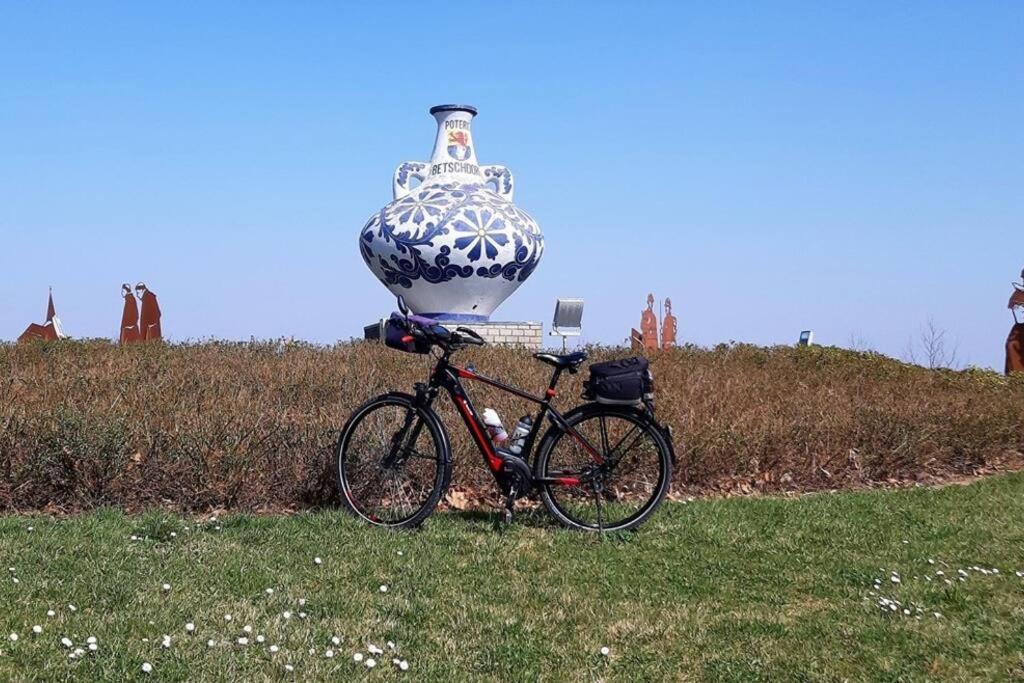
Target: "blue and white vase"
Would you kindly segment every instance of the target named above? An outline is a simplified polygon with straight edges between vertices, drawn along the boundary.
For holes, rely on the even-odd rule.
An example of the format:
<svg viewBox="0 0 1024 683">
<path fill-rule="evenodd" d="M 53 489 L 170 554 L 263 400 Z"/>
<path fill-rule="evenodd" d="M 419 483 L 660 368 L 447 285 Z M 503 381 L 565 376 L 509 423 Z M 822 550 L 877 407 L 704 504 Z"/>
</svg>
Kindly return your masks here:
<svg viewBox="0 0 1024 683">
<path fill-rule="evenodd" d="M 502 165 L 478 165 L 471 123 L 478 110 L 466 105 L 440 105 L 429 109 L 437 122 L 437 134 L 430 162 L 404 162 L 396 169 L 393 181 L 394 200 L 370 218 L 360 233 L 360 251 L 369 268 L 393 294 L 402 295 L 412 312 L 439 320 L 477 322 L 488 320 L 493 311 L 534 271 L 544 251 L 543 237 L 535 221 L 512 203 L 514 184 L 512 173 Z"/>
</svg>

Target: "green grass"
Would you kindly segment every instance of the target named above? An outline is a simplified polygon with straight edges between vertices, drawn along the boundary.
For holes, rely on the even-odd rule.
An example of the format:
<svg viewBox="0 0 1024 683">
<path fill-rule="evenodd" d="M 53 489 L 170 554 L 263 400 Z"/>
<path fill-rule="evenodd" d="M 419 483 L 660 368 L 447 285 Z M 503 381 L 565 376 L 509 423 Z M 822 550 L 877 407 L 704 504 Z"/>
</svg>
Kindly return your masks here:
<svg viewBox="0 0 1024 683">
<path fill-rule="evenodd" d="M 790 499 L 730 499 L 665 505 L 639 533 L 603 539 L 553 528 L 541 513 L 522 515 L 511 529 L 495 530 L 488 515 L 437 514 L 417 533 L 388 533 L 362 526 L 340 512 L 308 513 L 292 517 L 231 516 L 212 522 L 159 514 L 131 518 L 112 511 L 65 519 L 16 516 L 0 517 L 0 680 L 142 678 L 142 662 L 153 663 L 152 680 L 368 679 L 373 680 L 813 680 L 1002 679 L 1024 676 L 1024 580 L 1014 574 L 1024 568 L 1024 475 L 1008 475 L 945 489 L 850 493 Z M 352 661 L 353 653 L 392 640 L 411 669 L 402 675 L 386 653 L 372 672 Z M 881 609 L 871 592 L 874 578 L 882 578 L 882 595 L 922 607 L 921 619 Z M 99 651 L 71 660 L 59 640 L 66 636 L 79 645 L 90 635 L 98 637 Z M 233 643 L 246 623 L 253 626 L 248 648 Z M 335 634 L 343 640 L 332 660 L 323 654 Z M 163 633 L 173 636 L 170 650 L 159 647 Z M 186 635 L 185 622 L 195 622 L 196 634 Z M 891 583 L 892 570 L 899 572 L 902 584 Z M 952 586 L 935 575 L 942 569 Z"/>
</svg>

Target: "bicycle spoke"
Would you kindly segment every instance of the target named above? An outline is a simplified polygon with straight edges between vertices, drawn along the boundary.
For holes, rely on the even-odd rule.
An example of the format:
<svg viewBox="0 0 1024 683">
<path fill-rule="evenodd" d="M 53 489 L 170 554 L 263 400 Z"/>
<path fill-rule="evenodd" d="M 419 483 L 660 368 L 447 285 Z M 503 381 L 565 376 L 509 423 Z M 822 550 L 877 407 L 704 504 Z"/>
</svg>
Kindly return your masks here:
<svg viewBox="0 0 1024 683">
<path fill-rule="evenodd" d="M 405 449 L 406 457 L 417 458 L 433 461 L 437 460 L 437 456 L 432 456 L 426 455 L 420 452 L 413 449 Z"/>
<path fill-rule="evenodd" d="M 636 438 L 638 439 L 643 437 L 644 435 L 639 426 L 635 425 L 631 431 L 624 436 L 620 440 L 612 450 L 608 453 L 607 457 L 614 461 L 613 455 L 617 453 L 619 448 L 626 439 L 635 432 L 640 432 Z M 634 443 L 637 441 L 634 438 Z"/>
</svg>

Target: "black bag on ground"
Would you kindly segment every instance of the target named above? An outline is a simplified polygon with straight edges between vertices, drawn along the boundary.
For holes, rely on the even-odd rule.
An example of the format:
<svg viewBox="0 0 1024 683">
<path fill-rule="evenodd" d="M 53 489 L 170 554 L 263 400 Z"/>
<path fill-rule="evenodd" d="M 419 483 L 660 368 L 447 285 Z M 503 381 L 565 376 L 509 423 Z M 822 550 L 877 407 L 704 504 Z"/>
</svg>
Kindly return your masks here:
<svg viewBox="0 0 1024 683">
<path fill-rule="evenodd" d="M 653 376 L 650 371 L 647 359 L 642 357 L 633 357 L 624 359 L 592 364 L 590 368 L 590 377 L 584 384 L 584 399 L 595 400 L 600 403 L 627 405 L 639 404 L 644 398 L 653 398 Z"/>
</svg>

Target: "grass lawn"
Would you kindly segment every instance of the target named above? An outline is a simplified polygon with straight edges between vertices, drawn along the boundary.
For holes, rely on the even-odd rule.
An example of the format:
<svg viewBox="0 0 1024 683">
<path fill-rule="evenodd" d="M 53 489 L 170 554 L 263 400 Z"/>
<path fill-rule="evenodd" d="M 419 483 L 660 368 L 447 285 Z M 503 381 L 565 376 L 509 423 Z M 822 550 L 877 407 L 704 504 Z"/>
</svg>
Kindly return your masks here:
<svg viewBox="0 0 1024 683">
<path fill-rule="evenodd" d="M 552 527 L 541 513 L 520 515 L 516 526 L 496 531 L 488 515 L 436 514 L 419 533 L 388 533 L 362 526 L 339 511 L 290 517 L 227 516 L 214 522 L 155 513 L 137 518 L 106 512 L 58 520 L 28 516 L 0 516 L 0 680 L 148 678 L 154 680 L 362 679 L 403 680 L 808 680 L 1003 679 L 1024 676 L 1024 579 L 1015 572 L 1024 571 L 1024 475 L 1009 475 L 942 489 L 851 493 L 791 499 L 730 499 L 665 505 L 639 533 L 601 539 Z M 371 643 L 385 650 L 372 670 L 352 660 Z M 900 601 L 896 611 L 878 603 L 880 597 Z M 394 657 L 408 661 L 407 673 L 391 662 Z M 88 651 L 87 637 L 96 636 L 97 651 Z"/>
</svg>

